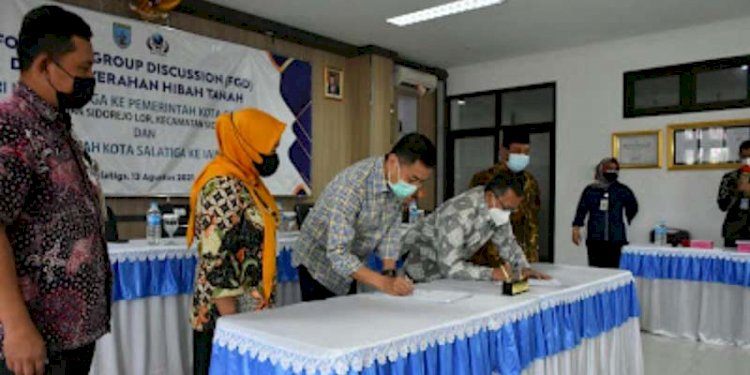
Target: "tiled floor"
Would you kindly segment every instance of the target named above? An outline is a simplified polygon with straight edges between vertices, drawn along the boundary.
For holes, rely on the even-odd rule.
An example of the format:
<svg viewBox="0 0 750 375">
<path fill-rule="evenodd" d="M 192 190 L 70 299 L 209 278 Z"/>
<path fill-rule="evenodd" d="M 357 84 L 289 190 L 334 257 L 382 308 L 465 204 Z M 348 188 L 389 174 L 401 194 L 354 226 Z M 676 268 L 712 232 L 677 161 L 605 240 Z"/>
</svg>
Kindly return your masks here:
<svg viewBox="0 0 750 375">
<path fill-rule="evenodd" d="M 717 346 L 680 339 L 674 339 L 643 333 L 642 337 L 645 367 L 645 375 L 750 375 L 750 350 L 729 346 Z"/>
</svg>

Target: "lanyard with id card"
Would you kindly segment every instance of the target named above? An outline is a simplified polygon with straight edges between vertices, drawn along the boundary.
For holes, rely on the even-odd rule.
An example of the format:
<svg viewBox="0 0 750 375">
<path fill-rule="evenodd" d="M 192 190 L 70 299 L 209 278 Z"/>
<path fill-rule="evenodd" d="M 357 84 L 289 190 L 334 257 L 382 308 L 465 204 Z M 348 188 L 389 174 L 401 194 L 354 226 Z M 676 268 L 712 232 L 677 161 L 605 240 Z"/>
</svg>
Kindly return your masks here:
<svg viewBox="0 0 750 375">
<path fill-rule="evenodd" d="M 608 211 L 609 207 L 609 194 L 607 193 L 605 193 L 603 197 L 600 201 L 599 210 L 602 211 Z"/>
<path fill-rule="evenodd" d="M 750 210 L 750 198 L 742 198 L 740 202 L 740 210 L 741 210 L 745 211 Z"/>
</svg>

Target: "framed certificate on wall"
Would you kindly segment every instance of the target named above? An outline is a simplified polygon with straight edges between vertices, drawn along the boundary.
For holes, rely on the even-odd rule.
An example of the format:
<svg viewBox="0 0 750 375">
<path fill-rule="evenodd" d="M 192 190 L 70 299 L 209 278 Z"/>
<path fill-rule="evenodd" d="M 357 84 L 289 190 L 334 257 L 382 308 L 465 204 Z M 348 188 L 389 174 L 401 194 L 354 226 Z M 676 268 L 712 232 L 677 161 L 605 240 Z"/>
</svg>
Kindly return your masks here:
<svg viewBox="0 0 750 375">
<path fill-rule="evenodd" d="M 621 168 L 661 168 L 662 164 L 662 130 L 645 130 L 647 131 L 617 132 L 612 134 L 612 156 L 618 159 Z"/>
<path fill-rule="evenodd" d="M 740 145 L 745 141 L 750 140 L 750 119 L 738 119 L 736 120 L 727 120 L 691 123 L 673 124 L 668 126 L 669 151 L 668 156 L 668 169 L 673 170 L 735 169 L 739 167 L 741 162 L 739 151 Z"/>
</svg>

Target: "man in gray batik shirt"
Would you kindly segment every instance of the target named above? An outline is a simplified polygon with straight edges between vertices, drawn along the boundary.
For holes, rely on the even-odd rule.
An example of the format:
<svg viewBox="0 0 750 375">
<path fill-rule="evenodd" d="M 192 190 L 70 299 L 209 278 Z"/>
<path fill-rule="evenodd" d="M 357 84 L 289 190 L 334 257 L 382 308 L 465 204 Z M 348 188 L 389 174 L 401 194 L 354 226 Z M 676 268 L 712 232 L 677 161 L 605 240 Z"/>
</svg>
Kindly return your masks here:
<svg viewBox="0 0 750 375">
<path fill-rule="evenodd" d="M 521 204 L 524 181 L 523 176 L 508 172 L 501 172 L 486 185 L 471 189 L 442 204 L 435 212 L 417 223 L 405 233 L 402 239 L 402 251 L 407 254 L 405 269 L 408 276 L 418 282 L 423 282 L 446 278 L 465 280 L 507 281 L 513 270 L 518 271 L 525 277 L 549 279 L 548 275 L 532 269 L 525 257 L 523 251 L 514 238 L 510 221 L 510 214 Z M 474 265 L 468 259 L 490 239 L 494 242 L 503 258 L 508 260 L 503 269 Z"/>
</svg>

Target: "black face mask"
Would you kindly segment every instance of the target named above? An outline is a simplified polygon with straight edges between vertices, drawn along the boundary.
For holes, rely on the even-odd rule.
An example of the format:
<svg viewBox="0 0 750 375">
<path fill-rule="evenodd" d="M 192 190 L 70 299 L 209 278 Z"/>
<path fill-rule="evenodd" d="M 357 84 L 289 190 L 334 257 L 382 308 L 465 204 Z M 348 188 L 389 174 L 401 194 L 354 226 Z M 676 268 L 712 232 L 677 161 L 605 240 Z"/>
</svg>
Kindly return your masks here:
<svg viewBox="0 0 750 375">
<path fill-rule="evenodd" d="M 69 73 L 57 63 L 53 63 L 74 80 L 73 87 L 73 91 L 70 93 L 65 93 L 58 90 L 55 86 L 50 83 L 55 90 L 58 102 L 58 106 L 61 110 L 68 109 L 78 109 L 83 107 L 90 102 L 93 97 L 96 83 L 95 78 L 87 78 L 74 76 Z"/>
<path fill-rule="evenodd" d="M 604 171 L 603 176 L 606 181 L 611 183 L 617 181 L 618 177 L 618 173 L 616 172 L 605 172 Z"/>
<path fill-rule="evenodd" d="M 261 177 L 268 177 L 272 175 L 277 171 L 279 164 L 279 156 L 275 153 L 269 156 L 261 155 L 262 159 L 262 163 L 254 163 L 255 166 L 258 172 Z"/>
<path fill-rule="evenodd" d="M 94 78 L 90 78 L 74 77 L 74 87 L 72 93 L 67 93 L 57 92 L 57 97 L 60 108 L 67 109 L 76 109 L 81 108 L 90 102 L 93 97 L 96 82 Z"/>
</svg>

